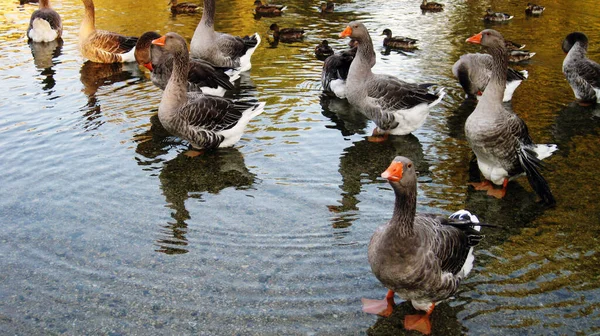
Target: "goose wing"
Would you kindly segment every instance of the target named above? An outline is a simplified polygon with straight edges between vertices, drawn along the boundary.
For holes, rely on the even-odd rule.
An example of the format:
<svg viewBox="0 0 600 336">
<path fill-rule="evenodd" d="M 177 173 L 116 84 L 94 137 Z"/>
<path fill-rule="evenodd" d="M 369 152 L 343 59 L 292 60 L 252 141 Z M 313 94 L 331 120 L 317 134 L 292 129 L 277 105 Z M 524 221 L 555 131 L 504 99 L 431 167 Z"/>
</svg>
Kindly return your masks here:
<svg viewBox="0 0 600 336">
<path fill-rule="evenodd" d="M 219 86 L 224 88 L 227 90 L 231 90 L 235 88 L 230 81 L 230 77 L 226 74 L 224 72 L 222 68 L 216 68 L 206 61 L 193 59 L 189 64 L 188 82 L 208 87 L 215 88 Z"/>
<path fill-rule="evenodd" d="M 379 75 L 374 77 L 374 80 L 368 85 L 367 92 L 368 97 L 374 99 L 376 103 L 384 110 L 394 110 L 407 109 L 423 103 L 431 103 L 439 97 L 428 92 L 427 88 L 415 84 L 404 82 L 392 76 Z"/>
<path fill-rule="evenodd" d="M 240 102 L 236 102 L 225 98 L 215 97 L 198 94 L 199 95 L 191 95 L 197 97 L 191 100 L 179 110 L 179 112 L 188 125 L 198 131 L 204 131 L 208 130 L 213 132 L 217 132 L 229 129 L 235 126 L 241 118 L 244 111 L 254 105 L 253 103 Z"/>
</svg>

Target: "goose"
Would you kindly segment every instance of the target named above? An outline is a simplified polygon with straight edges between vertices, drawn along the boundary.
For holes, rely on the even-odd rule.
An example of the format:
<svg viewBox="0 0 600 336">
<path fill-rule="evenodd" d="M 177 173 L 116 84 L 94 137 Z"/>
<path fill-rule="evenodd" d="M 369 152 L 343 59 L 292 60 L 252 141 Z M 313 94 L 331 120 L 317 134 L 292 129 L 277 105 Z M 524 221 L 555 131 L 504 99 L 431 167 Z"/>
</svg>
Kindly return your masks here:
<svg viewBox="0 0 600 336">
<path fill-rule="evenodd" d="M 386 36 L 383 41 L 383 46 L 387 48 L 407 50 L 417 49 L 416 43 L 418 40 L 407 37 L 399 36 L 392 36 L 392 31 L 387 28 L 383 30 L 382 35 Z"/>
<path fill-rule="evenodd" d="M 190 52 L 192 57 L 201 58 L 216 66 L 221 67 L 235 68 L 241 71 L 248 71 L 251 67 L 251 57 L 254 52 L 260 43 L 260 36 L 256 33 L 251 37 L 246 36 L 242 38 L 223 33 L 215 32 L 214 28 L 215 12 L 215 0 L 204 0 L 204 5 L 201 19 L 194 32 L 190 45 Z"/>
<path fill-rule="evenodd" d="M 444 9 L 444 5 L 436 2 L 430 2 L 427 0 L 422 0 L 422 4 L 420 6 L 421 10 L 424 11 L 441 11 Z"/>
<path fill-rule="evenodd" d="M 50 42 L 61 38 L 62 32 L 62 23 L 60 15 L 50 7 L 49 0 L 40 0 L 39 4 L 39 8 L 32 13 L 27 31 L 28 39 L 34 42 Z"/>
<path fill-rule="evenodd" d="M 315 48 L 315 53 L 316 57 L 320 60 L 324 60 L 328 57 L 334 54 L 334 52 L 329 43 L 327 40 L 323 40 L 322 42 L 318 44 Z"/>
<path fill-rule="evenodd" d="M 333 13 L 335 8 L 335 4 L 333 2 L 329 1 L 327 2 L 321 3 L 321 13 Z"/>
<path fill-rule="evenodd" d="M 189 2 L 178 3 L 178 0 L 170 0 L 168 4 L 171 6 L 170 9 L 173 14 L 175 14 L 196 13 L 198 10 L 199 5 Z"/>
<path fill-rule="evenodd" d="M 363 311 L 387 317 L 393 312 L 395 294 L 406 300 L 410 300 L 415 309 L 426 311 L 424 315 L 405 315 L 404 325 L 407 330 L 417 330 L 425 334 L 431 333 L 431 324 L 429 318 L 436 304 L 450 297 L 456 293 L 462 281 L 472 269 L 474 260 L 473 249 L 483 237 L 480 233 L 480 224 L 478 218 L 466 210 L 460 210 L 447 217 L 435 214 L 416 213 L 417 193 L 417 178 L 415 166 L 411 160 L 405 157 L 397 156 L 381 176 L 389 181 L 395 195 L 395 204 L 391 219 L 384 225 L 376 229 L 368 245 L 368 260 L 374 275 L 389 290 L 385 300 L 362 299 Z"/>
<path fill-rule="evenodd" d="M 584 33 L 580 32 L 572 32 L 562 41 L 562 50 L 567 54 L 563 62 L 562 70 L 573 91 L 578 103 L 583 106 L 593 104 L 597 102 L 600 103 L 600 65 L 587 57 L 588 39 Z"/>
<path fill-rule="evenodd" d="M 265 16 L 278 16 L 282 15 L 283 11 L 287 9 L 287 6 L 283 5 L 269 4 L 262 4 L 261 0 L 257 0 L 254 2 L 255 8 L 254 12 L 256 15 Z"/>
<path fill-rule="evenodd" d="M 467 39 L 469 43 L 480 44 L 488 49 L 493 59 L 490 80 L 473 113 L 469 115 L 465 123 L 465 134 L 468 142 L 476 156 L 479 169 L 485 178 L 484 182 L 471 184 L 478 190 L 487 190 L 489 195 L 501 198 L 505 195 L 508 182 L 525 173 L 532 188 L 545 204 L 552 206 L 556 202 L 547 182 L 541 174 L 539 169 L 543 167 L 541 160 L 549 156 L 557 149 L 557 145 L 534 144 L 528 132 L 528 128 L 523 120 L 513 112 L 506 109 L 502 103 L 506 82 L 506 75 L 508 63 L 508 56 L 503 37 L 498 31 L 487 29 Z M 501 190 L 495 189 L 490 181 L 494 184 L 503 186 Z"/>
<path fill-rule="evenodd" d="M 350 66 L 346 82 L 346 93 L 348 101 L 375 123 L 377 127 L 374 131 L 374 136 L 371 140 L 376 141 L 375 136 L 383 134 L 383 141 L 388 134 L 399 135 L 409 134 L 419 128 L 425 121 L 429 113 L 429 109 L 439 103 L 445 95 L 443 88 L 434 93 L 430 93 L 428 89 L 431 84 L 419 85 L 405 82 L 393 76 L 382 74 L 374 74 L 371 69 L 375 65 L 376 59 L 372 41 L 369 33 L 363 23 L 354 20 L 348 24 L 344 31 L 340 33 L 340 37 L 351 37 L 357 41 L 358 47 L 356 54 Z"/>
<path fill-rule="evenodd" d="M 195 92 L 188 93 L 187 88 L 189 65 L 189 55 L 186 42 L 181 36 L 173 32 L 169 32 L 160 38 L 153 40 L 151 44 L 163 47 L 173 58 L 173 71 L 162 96 L 158 111 L 158 116 L 161 123 L 168 132 L 188 141 L 195 149 L 208 149 L 220 147 L 230 147 L 240 140 L 246 126 L 251 119 L 263 112 L 265 103 L 257 103 L 234 101 L 228 99 L 206 95 Z"/>
<path fill-rule="evenodd" d="M 340 51 L 325 59 L 322 70 L 321 79 L 321 83 L 325 94 L 335 96 L 342 99 L 346 99 L 346 81 L 350 66 L 357 52 L 357 45 L 356 41 L 352 40 L 350 49 Z"/>
<path fill-rule="evenodd" d="M 526 15 L 541 15 L 545 9 L 545 7 L 538 5 L 530 3 L 528 3 L 525 10 Z"/>
<path fill-rule="evenodd" d="M 494 12 L 491 8 L 488 8 L 484 17 L 483 18 L 484 21 L 495 22 L 500 22 L 507 21 L 511 20 L 514 16 L 510 15 L 510 14 L 498 12 Z"/>
<path fill-rule="evenodd" d="M 134 51 L 138 37 L 129 37 L 103 30 L 97 30 L 95 27 L 95 10 L 93 0 L 82 0 L 85 8 L 85 12 L 79 32 L 79 49 L 84 58 L 86 58 L 93 62 L 104 63 L 135 62 Z"/>
<path fill-rule="evenodd" d="M 134 55 L 138 64 L 148 68 L 151 72 L 151 79 L 154 84 L 161 89 L 164 90 L 171 75 L 173 66 L 172 64 L 173 60 L 172 56 L 159 46 L 152 44 L 152 41 L 162 36 L 152 30 L 141 35 L 137 42 Z M 232 82 L 239 78 L 239 75 L 230 77 L 226 72 L 227 69 L 214 67 L 205 61 L 198 59 L 193 59 L 189 61 L 188 82 L 188 91 L 200 91 L 203 93 L 218 96 L 223 96 L 227 90 L 235 89 Z"/>
<path fill-rule="evenodd" d="M 269 30 L 273 31 L 273 39 L 278 42 L 292 42 L 301 41 L 304 36 L 304 30 L 301 28 L 281 28 L 276 24 L 278 23 L 274 23 L 270 25 Z"/>
<path fill-rule="evenodd" d="M 491 77 L 492 65 L 493 61 L 492 56 L 488 54 L 470 53 L 461 56 L 454 64 L 452 68 L 452 72 L 457 79 L 467 95 L 479 99 L 484 91 Z M 514 92 L 521 82 L 529 76 L 526 70 L 517 71 L 508 67 L 506 78 L 506 84 L 502 101 L 507 102 L 511 100 Z"/>
</svg>

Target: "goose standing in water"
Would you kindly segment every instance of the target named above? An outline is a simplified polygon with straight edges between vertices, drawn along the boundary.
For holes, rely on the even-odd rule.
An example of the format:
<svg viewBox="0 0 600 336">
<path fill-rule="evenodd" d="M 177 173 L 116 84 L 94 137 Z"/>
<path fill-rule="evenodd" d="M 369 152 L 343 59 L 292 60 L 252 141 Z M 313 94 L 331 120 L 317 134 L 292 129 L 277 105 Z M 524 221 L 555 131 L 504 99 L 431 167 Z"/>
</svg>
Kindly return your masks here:
<svg viewBox="0 0 600 336">
<path fill-rule="evenodd" d="M 488 54 L 470 53 L 461 56 L 454 64 L 452 68 L 452 72 L 457 79 L 467 95 L 479 99 L 486 87 L 491 77 L 493 62 L 492 56 Z M 510 101 L 515 90 L 528 76 L 527 70 L 517 71 L 509 67 L 506 76 L 506 84 L 502 101 L 506 102 Z"/>
<path fill-rule="evenodd" d="M 477 190 L 487 190 L 488 194 L 499 198 L 504 197 L 508 181 L 525 173 L 531 186 L 546 205 L 554 205 L 555 201 L 548 184 L 540 172 L 542 165 L 541 160 L 549 156 L 557 149 L 556 145 L 534 145 L 525 123 L 519 116 L 503 107 L 502 100 L 506 84 L 506 74 L 508 66 L 508 55 L 502 35 L 498 31 L 487 29 L 469 38 L 466 42 L 480 44 L 488 49 L 493 59 L 490 80 L 474 111 L 467 119 L 465 123 L 465 134 L 470 146 L 476 155 L 479 168 L 486 180 L 481 183 L 472 183 Z M 494 184 L 503 186 L 501 190 L 494 188 L 490 181 Z"/>
<path fill-rule="evenodd" d="M 459 210 L 447 218 L 441 215 L 416 213 L 417 193 L 417 178 L 414 164 L 407 157 L 397 156 L 381 176 L 388 180 L 395 193 L 395 203 L 392 217 L 388 223 L 378 228 L 373 235 L 368 246 L 368 258 L 372 271 L 377 278 L 388 290 L 385 300 L 377 300 L 363 299 L 363 311 L 388 317 L 393 311 L 395 293 L 405 300 L 410 300 L 415 309 L 426 311 L 425 315 L 406 315 L 404 325 L 406 329 L 419 331 L 427 335 L 432 331 L 429 317 L 437 303 L 450 297 L 457 292 L 461 282 L 472 269 L 474 260 L 473 249 L 483 237 L 480 233 L 479 219 L 466 210 Z"/>
<path fill-rule="evenodd" d="M 323 65 L 321 77 L 321 82 L 324 93 L 335 96 L 342 99 L 346 99 L 346 81 L 351 63 L 356 55 L 357 49 L 357 43 L 353 39 L 350 44 L 351 48 L 349 49 L 340 51 L 326 58 Z"/>
<path fill-rule="evenodd" d="M 39 8 L 32 13 L 27 31 L 27 35 L 30 40 L 34 42 L 50 42 L 61 38 L 62 32 L 62 23 L 60 15 L 50 7 L 49 0 L 40 0 L 39 4 Z"/>
<path fill-rule="evenodd" d="M 574 32 L 566 36 L 562 43 L 562 49 L 566 54 L 563 64 L 562 70 L 574 93 L 579 104 L 584 106 L 593 104 L 597 102 L 600 103 L 600 65 L 597 63 L 587 58 L 588 40 L 587 36 L 583 33 L 579 32 Z"/>
<path fill-rule="evenodd" d="M 79 48 L 83 56 L 93 62 L 100 63 L 108 63 L 135 62 L 134 51 L 138 37 L 129 37 L 103 30 L 97 30 L 95 27 L 95 10 L 93 0 L 82 0 L 85 8 L 85 12 L 79 33 Z"/>
<path fill-rule="evenodd" d="M 429 109 L 439 103 L 444 96 L 443 87 L 434 93 L 429 92 L 428 88 L 431 84 L 420 85 L 403 81 L 393 76 L 373 73 L 371 68 L 375 65 L 376 59 L 371 38 L 364 24 L 355 21 L 349 23 L 345 30 L 341 33 L 339 37 L 350 37 L 356 40 L 358 44 L 357 52 L 350 66 L 346 84 L 347 100 L 375 123 L 377 127 L 374 131 L 374 135 L 384 133 L 384 139 L 387 134 L 402 135 L 408 134 L 419 128 L 425 121 L 429 113 Z"/>
<path fill-rule="evenodd" d="M 260 36 L 256 33 L 251 37 L 246 36 L 242 38 L 228 34 L 216 32 L 214 29 L 215 11 L 216 13 L 215 0 L 204 0 L 204 5 L 201 19 L 194 32 L 190 45 L 190 50 L 191 56 L 203 59 L 216 66 L 221 67 L 235 68 L 241 71 L 246 71 L 251 69 L 251 56 L 260 43 Z"/>
<path fill-rule="evenodd" d="M 164 90 L 171 75 L 173 67 L 173 56 L 161 47 L 152 44 L 152 41 L 161 37 L 158 33 L 150 31 L 141 35 L 136 45 L 135 56 L 137 63 L 151 70 L 151 79 L 154 84 L 161 89 Z M 200 91 L 203 93 L 218 96 L 223 96 L 227 90 L 235 89 L 232 83 L 240 76 L 230 77 L 226 72 L 230 69 L 216 68 L 207 62 L 199 59 L 192 59 L 189 61 L 188 82 L 188 91 Z"/>
<path fill-rule="evenodd" d="M 236 102 L 228 99 L 206 95 L 194 92 L 187 93 L 189 64 L 189 54 L 185 40 L 179 35 L 175 33 L 168 33 L 151 43 L 162 47 L 173 57 L 173 71 L 162 96 L 158 111 L 158 116 L 161 123 L 168 132 L 188 141 L 196 149 L 206 149 L 233 146 L 241 137 L 248 122 L 254 117 L 263 112 L 265 103 Z"/>
</svg>

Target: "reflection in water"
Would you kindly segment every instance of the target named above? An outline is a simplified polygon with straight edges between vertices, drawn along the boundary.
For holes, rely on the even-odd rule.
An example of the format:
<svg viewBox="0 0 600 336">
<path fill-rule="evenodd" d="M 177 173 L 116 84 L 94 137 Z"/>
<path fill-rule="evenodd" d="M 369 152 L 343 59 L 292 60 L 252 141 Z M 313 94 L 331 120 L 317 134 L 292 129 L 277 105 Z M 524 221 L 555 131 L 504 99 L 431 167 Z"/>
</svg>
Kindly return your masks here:
<svg viewBox="0 0 600 336">
<path fill-rule="evenodd" d="M 202 200 L 202 194 L 206 192 L 213 194 L 217 194 L 225 188 L 234 187 L 238 189 L 246 189 L 254 183 L 255 175 L 248 170 L 245 164 L 243 155 L 236 148 L 222 148 L 214 151 L 209 151 L 196 157 L 189 157 L 184 154 L 180 154 L 173 159 L 165 163 L 159 175 L 163 194 L 169 207 L 174 210 L 171 216 L 175 221 L 163 226 L 163 235 L 166 237 L 156 240 L 160 248 L 156 251 L 168 254 L 179 254 L 189 252 L 183 247 L 187 246 L 187 240 L 185 235 L 187 231 L 187 225 L 185 221 L 191 218 L 190 214 L 185 207 L 185 203 L 188 198 L 192 198 Z"/>
<path fill-rule="evenodd" d="M 361 113 L 348 103 L 347 99 L 341 99 L 323 94 L 321 96 L 320 103 L 322 107 L 322 114 L 330 119 L 334 122 L 335 126 L 325 126 L 328 128 L 335 128 L 341 131 L 342 135 L 347 136 L 354 134 L 365 134 L 365 129 L 369 120 Z"/>
<path fill-rule="evenodd" d="M 460 106 L 447 118 L 448 131 L 448 135 L 453 138 L 466 140 L 464 132 L 464 126 L 467 118 L 474 110 L 477 104 L 477 99 L 466 98 L 468 99 L 464 99 Z"/>
<path fill-rule="evenodd" d="M 87 130 L 94 130 L 101 126 L 104 122 L 98 119 L 102 115 L 101 105 L 96 96 L 98 89 L 103 86 L 108 86 L 134 78 L 134 74 L 140 74 L 139 69 L 136 63 L 115 63 L 109 64 L 86 61 L 81 68 L 80 73 L 80 79 L 84 87 L 83 92 L 88 98 L 87 104 L 81 109 L 86 120 L 84 127 Z"/>
<path fill-rule="evenodd" d="M 44 91 L 49 91 L 53 89 L 56 83 L 55 78 L 54 80 L 55 70 L 51 68 L 60 62 L 56 59 L 61 55 L 63 43 L 63 39 L 57 39 L 50 42 L 42 43 L 29 42 L 30 47 L 36 68 L 41 70 L 40 74 L 44 77 L 42 81 Z"/>
<path fill-rule="evenodd" d="M 337 215 L 332 219 L 334 228 L 344 228 L 350 226 L 358 216 L 358 201 L 356 197 L 361 191 L 363 184 L 372 183 L 384 183 L 384 180 L 377 180 L 393 159 L 399 155 L 411 158 L 419 174 L 427 174 L 429 167 L 424 157 L 422 145 L 413 134 L 403 136 L 390 136 L 385 142 L 379 143 L 369 142 L 366 137 L 345 149 L 340 159 L 340 172 L 342 176 L 342 199 L 339 201 L 340 205 L 328 205 L 329 210 Z"/>
<path fill-rule="evenodd" d="M 567 156 L 571 148 L 574 144 L 571 142 L 573 137 L 589 135 L 598 135 L 600 128 L 600 105 L 597 104 L 593 106 L 583 107 L 576 102 L 572 102 L 558 113 L 553 126 L 552 132 L 557 142 L 559 149 L 558 155 Z"/>
</svg>

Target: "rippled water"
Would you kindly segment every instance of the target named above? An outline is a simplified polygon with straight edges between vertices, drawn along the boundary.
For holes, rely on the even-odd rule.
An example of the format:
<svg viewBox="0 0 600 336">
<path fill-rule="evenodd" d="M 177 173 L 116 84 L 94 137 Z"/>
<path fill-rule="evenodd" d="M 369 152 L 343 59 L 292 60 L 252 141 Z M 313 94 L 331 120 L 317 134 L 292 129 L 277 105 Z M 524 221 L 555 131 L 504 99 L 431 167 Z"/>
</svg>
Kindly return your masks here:
<svg viewBox="0 0 600 336">
<path fill-rule="evenodd" d="M 511 23 L 493 26 L 510 39 L 526 44 L 536 55 L 529 63 L 515 67 L 531 74 L 514 95 L 513 108 L 525 120 L 536 142 L 557 143 L 561 150 L 548 160 L 547 178 L 559 204 L 549 211 L 539 206 L 525 178 L 511 183 L 505 200 L 493 199 L 468 187 L 468 182 L 479 177 L 463 132 L 464 121 L 475 105 L 464 98 L 450 67 L 461 54 L 480 50 L 463 40 L 485 27 L 480 19 L 488 1 L 448 1 L 444 13 L 421 14 L 418 1 L 346 1 L 338 3 L 334 14 L 318 14 L 318 1 L 287 0 L 288 9 L 282 18 L 253 18 L 251 1 L 218 1 L 216 29 L 239 35 L 260 32 L 263 42 L 253 57 L 253 69 L 241 78 L 232 97 L 253 97 L 267 103 L 264 113 L 251 122 L 245 135 L 234 148 L 215 151 L 193 159 L 184 155 L 188 146 L 165 133 L 156 118 L 160 92 L 137 65 L 101 65 L 82 61 L 75 44 L 84 6 L 76 0 L 53 1 L 53 5 L 62 15 L 65 28 L 64 44 L 40 48 L 28 45 L 24 34 L 33 6 L 2 0 L 0 30 L 0 212 L 0 328 L 3 334 L 195 334 L 216 335 L 244 334 L 395 335 L 402 333 L 402 316 L 413 311 L 408 303 L 399 304 L 392 317 L 385 319 L 361 313 L 360 297 L 381 298 L 386 291 L 370 272 L 365 250 L 373 230 L 390 218 L 394 197 L 390 186 L 378 176 L 398 153 L 413 158 L 420 173 L 418 210 L 446 213 L 465 207 L 502 229 L 486 230 L 487 238 L 476 251 L 476 267 L 455 298 L 438 306 L 432 317 L 434 335 L 589 334 L 600 333 L 600 271 L 598 253 L 600 218 L 598 183 L 600 111 L 578 107 L 561 71 L 560 41 L 571 31 L 582 30 L 590 36 L 590 58 L 600 61 L 600 22 L 595 0 L 546 2 L 547 11 L 539 18 L 525 18 L 523 1 L 492 1 L 493 8 L 516 15 Z M 313 47 L 324 38 L 339 50 L 348 42 L 337 37 L 348 21 L 364 20 L 378 47 L 384 27 L 419 40 L 419 50 L 412 54 L 378 54 L 375 69 L 412 81 L 441 83 L 450 92 L 419 131 L 378 144 L 365 140 L 375 126 L 351 110 L 346 102 L 322 96 L 319 82 L 322 63 L 314 58 Z M 171 16 L 164 2 L 96 1 L 97 27 L 132 35 L 149 30 L 178 32 L 190 40 L 201 14 Z M 274 21 L 282 27 L 301 26 L 307 31 L 304 42 L 269 46 L 266 31 Z"/>
</svg>

